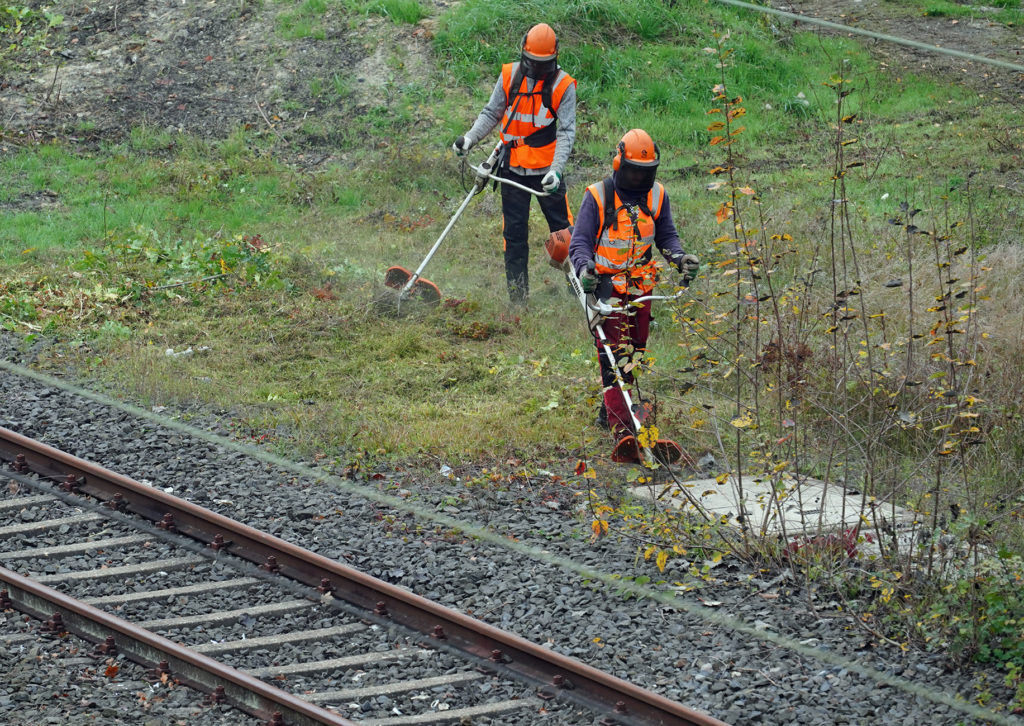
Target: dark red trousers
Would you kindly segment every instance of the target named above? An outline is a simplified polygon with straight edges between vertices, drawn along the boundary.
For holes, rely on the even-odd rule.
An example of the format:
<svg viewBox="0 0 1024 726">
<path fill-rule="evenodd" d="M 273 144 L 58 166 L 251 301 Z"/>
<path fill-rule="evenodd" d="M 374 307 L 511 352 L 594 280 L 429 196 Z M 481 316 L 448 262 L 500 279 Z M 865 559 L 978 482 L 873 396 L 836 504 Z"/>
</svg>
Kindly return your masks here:
<svg viewBox="0 0 1024 726">
<path fill-rule="evenodd" d="M 602 326 L 607 342 L 615 357 L 620 371 L 624 368 L 629 368 L 629 363 L 640 359 L 645 351 L 648 337 L 651 315 L 650 300 L 638 306 L 629 306 L 628 312 L 614 313 L 603 321 Z M 604 401 L 607 412 L 609 425 L 616 437 L 624 433 L 635 434 L 632 418 L 616 379 L 615 372 L 595 331 L 595 341 L 598 350 L 604 394 Z M 634 380 L 633 373 L 629 370 L 621 374 L 625 383 L 631 388 Z M 628 297 L 619 301 L 616 305 L 623 305 L 629 301 Z M 631 397 L 636 395 L 630 390 Z"/>
</svg>

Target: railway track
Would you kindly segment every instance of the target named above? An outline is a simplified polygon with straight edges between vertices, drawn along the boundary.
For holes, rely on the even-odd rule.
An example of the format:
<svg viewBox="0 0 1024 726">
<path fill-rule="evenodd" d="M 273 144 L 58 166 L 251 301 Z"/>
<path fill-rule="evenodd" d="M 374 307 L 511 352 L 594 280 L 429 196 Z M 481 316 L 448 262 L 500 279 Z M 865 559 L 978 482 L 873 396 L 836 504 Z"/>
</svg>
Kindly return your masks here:
<svg viewBox="0 0 1024 726">
<path fill-rule="evenodd" d="M 7 462 L 9 482 L 0 501 L 0 607 L 17 609 L 39 620 L 43 631 L 58 636 L 67 631 L 96 644 L 96 658 L 127 657 L 147 667 L 153 680 L 179 682 L 204 692 L 209 703 L 228 703 L 270 724 L 367 724 L 472 723 L 474 719 L 523 724 L 544 718 L 562 723 L 714 725 L 723 723 L 596 669 L 253 528 L 0 427 L 0 461 Z"/>
</svg>

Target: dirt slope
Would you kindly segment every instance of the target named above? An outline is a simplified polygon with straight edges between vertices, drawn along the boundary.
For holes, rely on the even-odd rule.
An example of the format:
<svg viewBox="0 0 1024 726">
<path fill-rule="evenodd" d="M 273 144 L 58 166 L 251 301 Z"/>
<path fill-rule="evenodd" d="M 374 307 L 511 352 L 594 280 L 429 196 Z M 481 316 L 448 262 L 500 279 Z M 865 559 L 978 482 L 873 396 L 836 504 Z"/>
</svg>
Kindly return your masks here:
<svg viewBox="0 0 1024 726">
<path fill-rule="evenodd" d="M 120 138 L 137 124 L 220 137 L 241 125 L 263 129 L 317 161 L 331 155 L 348 116 L 387 101 L 387 89 L 409 79 L 423 78 L 430 68 L 432 30 L 448 2 L 426 3 L 434 15 L 415 26 L 393 24 L 382 18 L 351 18 L 331 11 L 316 20 L 323 36 L 286 40 L 280 29 L 285 14 L 294 8 L 277 3 L 197 0 L 124 0 L 96 5 L 60 0 L 46 6 L 65 17 L 61 29 L 47 38 L 48 51 L 24 47 L 0 82 L 0 129 L 42 137 L 53 135 L 91 141 Z M 984 21 L 928 17 L 890 0 L 778 0 L 775 8 L 985 56 L 1024 64 L 1024 32 Z M 885 61 L 945 75 L 952 80 L 1001 90 L 1015 96 L 1024 94 L 1024 75 L 917 49 L 866 40 Z M 802 23 L 801 28 L 835 33 Z"/>
<path fill-rule="evenodd" d="M 379 103 L 385 87 L 399 72 L 411 77 L 424 71 L 434 19 L 427 19 L 416 26 L 396 25 L 377 17 L 360 19 L 350 28 L 350 18 L 329 13 L 318 20 L 324 37 L 286 40 L 277 28 L 282 13 L 291 9 L 283 4 L 194 0 L 121 0 L 97 5 L 63 1 L 48 4 L 65 17 L 63 26 L 48 38 L 49 52 L 25 49 L 18 54 L 18 66 L 0 84 L 0 126 L 21 134 L 71 136 L 85 141 L 120 138 L 133 127 L 145 123 L 157 128 L 219 137 L 242 125 L 261 128 L 306 147 L 330 149 L 335 131 L 343 127 L 347 115 Z"/>
</svg>

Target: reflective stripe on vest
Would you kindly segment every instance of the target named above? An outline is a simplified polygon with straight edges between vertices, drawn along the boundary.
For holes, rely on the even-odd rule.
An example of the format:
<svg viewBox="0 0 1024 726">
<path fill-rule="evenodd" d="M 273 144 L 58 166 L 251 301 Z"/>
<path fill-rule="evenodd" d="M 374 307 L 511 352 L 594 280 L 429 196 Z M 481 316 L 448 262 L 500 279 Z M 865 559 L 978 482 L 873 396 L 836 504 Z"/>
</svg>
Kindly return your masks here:
<svg viewBox="0 0 1024 726">
<path fill-rule="evenodd" d="M 595 245 L 595 272 L 611 275 L 616 294 L 625 294 L 630 286 L 644 294 L 648 293 L 656 284 L 657 264 L 651 255 L 655 234 L 655 221 L 659 218 L 665 190 L 657 181 L 647 196 L 646 203 L 650 215 L 639 205 L 627 209 L 622 203 L 617 193 L 613 192 L 612 209 L 616 219 L 605 221 L 606 200 L 603 181 L 589 186 L 588 190 L 597 202 L 600 233 Z"/>
<path fill-rule="evenodd" d="M 532 90 L 527 90 L 528 79 L 524 75 L 515 98 L 511 85 L 519 65 L 517 61 L 502 66 L 502 81 L 506 99 L 512 99 L 512 104 L 506 107 L 502 123 L 501 140 L 510 147 L 509 165 L 529 169 L 537 169 L 550 166 L 554 158 L 555 141 L 539 147 L 531 147 L 522 143 L 524 138 L 554 123 L 557 110 L 568 87 L 577 81 L 560 69 L 554 81 L 551 96 L 552 109 L 548 109 L 543 102 L 542 91 L 545 81 L 536 81 Z M 509 115 L 515 105 L 515 114 L 510 120 Z"/>
</svg>

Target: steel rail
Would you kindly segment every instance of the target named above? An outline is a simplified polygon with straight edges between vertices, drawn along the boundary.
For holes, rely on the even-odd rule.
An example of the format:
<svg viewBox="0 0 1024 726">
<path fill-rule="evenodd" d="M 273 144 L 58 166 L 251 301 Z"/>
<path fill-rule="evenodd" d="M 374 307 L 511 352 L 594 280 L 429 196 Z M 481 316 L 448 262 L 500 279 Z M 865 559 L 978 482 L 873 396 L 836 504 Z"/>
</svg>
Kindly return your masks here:
<svg viewBox="0 0 1024 726">
<path fill-rule="evenodd" d="M 70 632 L 89 641 L 102 644 L 96 652 L 114 655 L 120 652 L 132 660 L 155 671 L 158 677 L 163 674 L 203 692 L 214 695 L 216 702 L 222 700 L 270 723 L 294 726 L 356 726 L 356 723 L 188 648 L 0 566 L 0 580 L 6 587 L 0 594 L 0 608 L 13 608 L 43 621 L 53 633 Z"/>
<path fill-rule="evenodd" d="M 562 697 L 606 713 L 610 723 L 665 726 L 728 726 L 721 721 L 590 666 L 278 538 L 11 431 L 0 426 L 0 459 L 12 462 L 16 471 L 30 471 L 63 482 L 60 486 L 104 500 L 109 507 L 136 514 L 217 549 L 225 551 L 331 595 L 381 619 L 388 620 L 427 635 L 436 644 L 452 647 L 487 664 L 490 668 L 516 674 L 540 685 L 540 697 Z"/>
<path fill-rule="evenodd" d="M 713 0 L 721 4 L 765 14 L 773 15 L 798 22 L 815 25 L 829 29 L 914 48 L 925 51 L 940 54 L 1024 73 L 1024 65 L 958 50 L 929 44 L 911 39 L 863 29 L 858 27 L 837 23 L 812 16 L 791 12 L 738 0 Z"/>
</svg>

